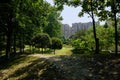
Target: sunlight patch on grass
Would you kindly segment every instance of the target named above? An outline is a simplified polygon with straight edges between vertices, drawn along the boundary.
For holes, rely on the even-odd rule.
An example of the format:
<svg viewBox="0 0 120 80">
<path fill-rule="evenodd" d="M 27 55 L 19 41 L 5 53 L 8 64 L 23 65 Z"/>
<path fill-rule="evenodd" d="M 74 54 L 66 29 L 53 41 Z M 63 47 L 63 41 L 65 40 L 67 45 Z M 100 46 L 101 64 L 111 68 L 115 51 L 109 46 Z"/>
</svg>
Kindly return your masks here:
<svg viewBox="0 0 120 80">
<path fill-rule="evenodd" d="M 70 51 L 74 48 L 70 47 L 64 47 L 60 50 L 56 50 L 56 54 L 54 55 L 67 55 L 68 56 L 72 54 L 72 51 Z"/>
<path fill-rule="evenodd" d="M 22 69 L 22 68 L 27 66 L 31 64 L 31 61 L 33 61 L 38 58 L 32 57 L 22 57 L 22 58 L 14 60 L 12 60 L 14 61 L 10 63 L 5 65 L 3 69 L 0 69 L 0 73 L 2 73 L 1 77 L 0 75 L 0 80 L 8 79 L 9 77 L 10 76 L 14 74 L 12 73 L 14 73 L 18 70 Z M 13 77 L 8 80 L 18 80 L 15 78 L 18 78 L 24 76 L 25 76 L 25 74 L 21 74 L 21 75 L 18 76 L 20 77 L 15 76 L 17 77 Z M 16 75 L 15 73 L 14 75 Z"/>
<path fill-rule="evenodd" d="M 64 55 L 62 56 L 68 56 L 72 55 L 72 51 L 70 51 L 74 48 L 70 47 L 63 47 L 63 48 L 59 50 L 55 50 L 55 55 L 54 52 L 50 53 L 43 53 L 45 54 L 35 53 L 30 56 L 38 56 L 47 58 L 48 57 L 60 56 Z"/>
<path fill-rule="evenodd" d="M 13 77 L 7 79 L 9 80 L 20 80 L 28 75 L 27 73 L 24 73 L 18 77 Z"/>
<path fill-rule="evenodd" d="M 42 58 L 40 54 L 39 53 L 39 57 L 29 55 L 28 57 L 28 55 L 22 56 L 20 56 L 16 58 L 13 57 L 13 59 L 11 58 L 12 59 L 8 62 L 4 64 L 3 64 L 0 66 L 1 68 L 0 69 L 0 80 L 42 80 L 40 79 L 44 80 L 48 80 L 49 78 L 49 77 L 51 78 L 51 74 L 55 74 L 53 75 L 52 76 L 57 77 L 55 76 L 54 75 L 57 74 L 55 71 L 54 67 L 51 67 L 52 64 L 43 57 Z M 52 72 L 48 75 L 45 74 L 48 74 L 50 72 L 50 71 Z M 5 64 L 5 67 L 2 67 L 1 66 L 4 66 Z M 36 55 L 35 53 L 34 55 Z M 46 79 L 47 77 L 48 79 Z"/>
</svg>

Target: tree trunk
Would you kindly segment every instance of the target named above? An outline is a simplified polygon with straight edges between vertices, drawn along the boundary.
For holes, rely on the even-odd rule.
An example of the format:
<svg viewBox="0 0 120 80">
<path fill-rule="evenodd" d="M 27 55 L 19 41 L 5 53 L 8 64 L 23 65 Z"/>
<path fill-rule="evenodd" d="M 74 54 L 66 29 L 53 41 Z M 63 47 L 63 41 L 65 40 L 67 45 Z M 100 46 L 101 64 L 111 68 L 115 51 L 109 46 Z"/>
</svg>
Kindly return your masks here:
<svg viewBox="0 0 120 80">
<path fill-rule="evenodd" d="M 11 2 L 10 0 L 6 6 L 7 9 L 8 7 L 7 11 L 5 10 L 6 11 L 5 14 L 7 18 L 7 20 L 5 17 L 6 21 L 7 27 L 6 25 L 7 29 L 6 34 L 7 39 L 6 44 L 6 57 L 8 60 L 10 56 L 10 52 L 12 40 L 13 26 L 13 21 L 12 21 L 14 14 L 13 13 L 13 9 L 8 6 L 9 4 L 9 2 Z"/>
<path fill-rule="evenodd" d="M 25 45 L 24 47 L 24 42 L 22 40 L 22 53 L 26 52 L 24 51 Z"/>
<path fill-rule="evenodd" d="M 8 26 L 7 39 L 6 54 L 6 58 L 9 59 L 10 55 L 11 44 L 12 38 L 12 31 L 11 22 Z"/>
<path fill-rule="evenodd" d="M 118 52 L 118 37 L 117 26 L 117 22 L 116 15 L 116 11 L 114 14 L 114 20 L 115 24 L 114 22 L 115 30 L 115 53 L 117 56 Z"/>
<path fill-rule="evenodd" d="M 22 44 L 21 37 L 20 35 L 19 42 L 19 47 L 20 51 L 18 52 L 22 53 Z"/>
<path fill-rule="evenodd" d="M 32 45 L 30 43 L 30 53 L 32 53 Z"/>
<path fill-rule="evenodd" d="M 6 58 L 8 58 L 9 60 L 10 54 L 11 42 L 11 36 L 8 32 L 7 36 L 7 40 L 6 53 Z"/>
<path fill-rule="evenodd" d="M 116 9 L 117 11 L 116 0 L 114 0 L 113 3 L 112 10 L 114 14 L 114 20 L 115 32 L 115 53 L 117 56 L 118 52 L 118 38 L 117 25 L 117 18 L 116 17 L 117 13 Z"/>
<path fill-rule="evenodd" d="M 25 44 L 24 46 L 25 42 L 25 35 L 23 30 L 22 37 L 22 50 L 23 54 L 24 52 Z"/>
<path fill-rule="evenodd" d="M 96 51 L 95 51 L 98 55 L 99 53 L 99 40 L 100 39 L 96 38 Z"/>
<path fill-rule="evenodd" d="M 95 42 L 95 54 L 99 54 L 99 40 L 96 36 L 96 32 L 95 23 L 94 17 L 92 18 L 93 22 L 93 31 Z"/>
<path fill-rule="evenodd" d="M 54 50 L 54 55 L 55 53 L 55 48 Z"/>
<path fill-rule="evenodd" d="M 14 53 L 16 53 L 16 34 L 14 29 L 14 41 L 13 39 L 14 43 L 13 48 L 14 49 Z"/>
<path fill-rule="evenodd" d="M 42 49 L 42 55 L 43 53 L 43 47 Z"/>
<path fill-rule="evenodd" d="M 91 12 L 92 16 L 91 14 L 93 25 L 93 31 L 95 42 L 95 54 L 99 54 L 99 40 L 96 36 L 96 29 L 94 16 L 92 8 L 93 4 L 91 0 Z"/>
</svg>

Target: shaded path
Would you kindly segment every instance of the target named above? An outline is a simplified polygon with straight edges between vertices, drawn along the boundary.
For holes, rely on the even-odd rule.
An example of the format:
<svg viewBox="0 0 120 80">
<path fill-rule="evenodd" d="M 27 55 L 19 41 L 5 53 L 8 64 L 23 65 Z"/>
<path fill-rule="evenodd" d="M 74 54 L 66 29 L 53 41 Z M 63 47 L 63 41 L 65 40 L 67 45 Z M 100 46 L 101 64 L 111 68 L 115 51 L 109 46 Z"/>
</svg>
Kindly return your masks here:
<svg viewBox="0 0 120 80">
<path fill-rule="evenodd" d="M 0 80 L 66 80 L 66 76 L 65 78 L 64 75 L 60 75 L 64 73 L 61 71 L 59 71 L 59 69 L 46 59 L 45 58 L 41 58 L 29 56 L 23 55 L 24 56 L 20 55 L 22 56 L 16 56 L 8 61 L 4 63 L 0 62 L 3 64 L 0 64 Z"/>
<path fill-rule="evenodd" d="M 110 56 L 111 57 L 107 56 L 100 56 L 96 57 L 98 56 L 92 57 L 86 57 L 70 56 L 49 56 L 38 54 L 34 54 L 36 55 L 30 55 L 32 56 L 36 56 L 38 57 L 47 59 L 48 61 L 53 63 L 55 65 L 53 66 L 59 67 L 57 68 L 63 71 L 64 71 L 65 75 L 67 79 L 68 80 L 119 80 L 120 78 L 120 60 L 119 58 L 115 58 Z"/>
</svg>

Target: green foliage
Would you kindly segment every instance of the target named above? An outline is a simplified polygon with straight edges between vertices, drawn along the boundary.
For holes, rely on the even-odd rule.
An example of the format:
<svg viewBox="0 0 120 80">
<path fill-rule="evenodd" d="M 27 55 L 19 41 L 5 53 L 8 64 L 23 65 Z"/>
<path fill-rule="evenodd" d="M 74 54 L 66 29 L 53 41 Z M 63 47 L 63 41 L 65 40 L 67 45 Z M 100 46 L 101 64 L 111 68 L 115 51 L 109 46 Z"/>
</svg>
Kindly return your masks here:
<svg viewBox="0 0 120 80">
<path fill-rule="evenodd" d="M 45 32 L 49 34 L 53 37 L 53 36 L 58 37 L 58 36 L 60 33 L 61 25 L 60 20 L 62 19 L 60 15 L 60 11 L 57 10 L 55 6 L 52 6 L 47 2 L 43 0 L 10 0 L 7 2 L 6 0 L 6 3 L 1 1 L 0 6 L 0 34 L 2 33 L 2 35 L 0 35 L 0 47 L 2 47 L 0 50 L 4 50 L 7 49 L 6 55 L 9 55 L 12 50 L 10 49 L 14 47 L 14 53 L 15 52 L 17 48 L 21 48 L 25 49 L 21 46 L 28 45 L 32 45 L 31 41 L 35 34 L 36 36 L 38 33 Z M 5 44 L 7 46 L 2 46 Z M 3 41 L 2 38 L 5 38 Z"/>
<path fill-rule="evenodd" d="M 36 35 L 33 39 L 32 41 L 34 46 L 38 47 L 39 48 L 46 48 L 50 46 L 51 44 L 51 40 L 48 34 L 43 33 L 39 33 L 41 34 Z"/>
<path fill-rule="evenodd" d="M 108 28 L 108 24 L 106 23 L 105 22 L 104 28 Z"/>
<path fill-rule="evenodd" d="M 80 39 L 77 39 L 73 41 L 73 45 L 74 49 L 78 51 L 78 50 L 81 51 L 79 50 L 89 51 L 90 49 L 89 45 L 87 41 L 84 41 Z"/>
<path fill-rule="evenodd" d="M 62 49 L 62 41 L 58 38 L 54 38 L 56 37 L 52 38 L 52 43 L 51 48 L 54 49 L 54 55 L 55 53 L 55 49 Z"/>
<path fill-rule="evenodd" d="M 120 47 L 120 23 L 119 21 L 118 28 L 118 44 Z"/>
<path fill-rule="evenodd" d="M 104 0 L 81 0 L 81 3 L 80 1 L 79 5 L 76 6 L 81 6 L 82 8 L 82 9 L 79 14 L 80 17 L 84 15 L 86 13 L 87 14 L 92 18 L 94 18 L 95 15 L 97 15 L 99 10 L 103 10 L 104 8 L 104 4 L 103 6 Z"/>
<path fill-rule="evenodd" d="M 80 36 L 84 36 L 87 31 L 86 29 L 82 29 L 78 30 L 73 36 L 72 39 L 83 38 Z"/>
<path fill-rule="evenodd" d="M 96 16 L 98 12 L 98 8 L 100 8 L 101 7 L 100 2 L 102 1 L 96 0 L 67 0 L 62 2 L 57 0 L 55 0 L 55 3 L 57 3 L 58 8 L 60 4 L 61 5 L 63 6 L 64 4 L 68 4 L 67 5 L 76 7 L 81 6 L 82 8 L 82 9 L 79 14 L 80 17 L 84 15 L 85 13 L 89 15 L 91 17 L 93 24 L 93 31 L 95 43 L 95 48 L 96 46 L 95 50 L 95 53 L 99 53 L 99 44 L 98 46 L 99 40 L 96 34 L 96 30 L 95 19 L 95 14 Z"/>
<path fill-rule="evenodd" d="M 71 45 L 71 40 L 73 39 L 67 38 L 63 36 L 62 39 L 63 44 L 69 45 L 70 43 Z"/>
<path fill-rule="evenodd" d="M 118 30 L 117 32 L 118 28 L 118 23 L 117 18 L 119 17 L 120 9 L 120 1 L 118 0 L 106 0 L 106 2 L 102 4 L 106 5 L 104 6 L 106 7 L 102 10 L 98 12 L 101 12 L 99 13 L 100 16 L 99 17 L 103 18 L 103 20 L 108 19 L 112 19 L 114 22 L 115 34 L 114 38 L 115 36 L 115 54 L 119 53 L 118 52 Z M 102 13 L 103 13 L 107 15 L 107 17 L 103 16 L 105 15 L 100 15 Z M 107 9 L 108 8 L 110 9 Z M 106 18 L 104 18 L 104 17 L 105 17 Z"/>
<path fill-rule="evenodd" d="M 66 4 L 68 4 L 68 0 L 54 0 L 55 5 L 57 5 L 57 9 L 59 10 L 63 10 L 64 9 L 63 5 Z"/>
<path fill-rule="evenodd" d="M 110 26 L 107 28 L 102 27 L 104 26 L 97 26 L 96 31 L 97 29 L 97 35 L 99 39 L 99 42 L 100 50 L 108 50 L 112 48 L 114 43 L 114 28 Z M 81 38 L 78 38 L 73 41 L 73 46 L 76 50 L 79 49 L 77 50 L 82 49 L 84 49 L 90 51 L 95 50 L 95 49 L 94 45 L 95 47 L 94 42 L 95 44 L 93 37 L 93 33 L 92 35 L 93 30 L 91 29 L 89 29 L 84 36 L 81 36 Z"/>
<path fill-rule="evenodd" d="M 109 28 L 99 27 L 97 29 L 97 34 L 100 40 L 100 46 L 102 50 L 105 49 L 107 50 L 111 48 L 109 47 L 112 47 L 114 43 L 114 28 L 109 26 Z"/>
<path fill-rule="evenodd" d="M 48 24 L 47 26 L 44 26 L 43 31 L 44 32 L 50 35 L 50 37 L 60 37 L 61 35 L 61 25 L 62 27 L 60 20 L 61 22 L 62 18 L 60 15 L 60 11 L 57 10 L 56 7 L 50 7 L 49 11 L 50 9 L 49 14 L 47 18 Z"/>
</svg>

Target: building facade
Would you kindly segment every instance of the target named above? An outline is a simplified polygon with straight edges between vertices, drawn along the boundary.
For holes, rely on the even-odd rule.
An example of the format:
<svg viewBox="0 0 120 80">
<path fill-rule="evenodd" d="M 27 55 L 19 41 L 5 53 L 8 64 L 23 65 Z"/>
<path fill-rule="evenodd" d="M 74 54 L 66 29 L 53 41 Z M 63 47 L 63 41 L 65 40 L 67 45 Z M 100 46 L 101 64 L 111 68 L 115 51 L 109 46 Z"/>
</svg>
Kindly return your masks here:
<svg viewBox="0 0 120 80">
<path fill-rule="evenodd" d="M 83 23 L 79 22 L 80 23 L 73 23 L 71 28 L 68 24 L 63 24 L 62 28 L 62 32 L 64 37 L 68 38 L 72 35 L 74 35 L 77 31 L 82 30 L 87 30 L 94 25 L 93 24 L 92 22 Z M 99 22 L 96 22 L 96 24 L 99 24 Z"/>
<path fill-rule="evenodd" d="M 63 24 L 62 27 L 62 33 L 65 38 L 69 38 L 71 34 L 71 27 L 67 24 Z"/>
<path fill-rule="evenodd" d="M 75 34 L 77 31 L 82 30 L 86 30 L 93 26 L 93 23 L 91 22 L 83 23 L 79 22 L 81 23 L 73 23 L 72 26 L 72 34 Z M 97 22 L 96 24 L 98 24 Z"/>
</svg>

